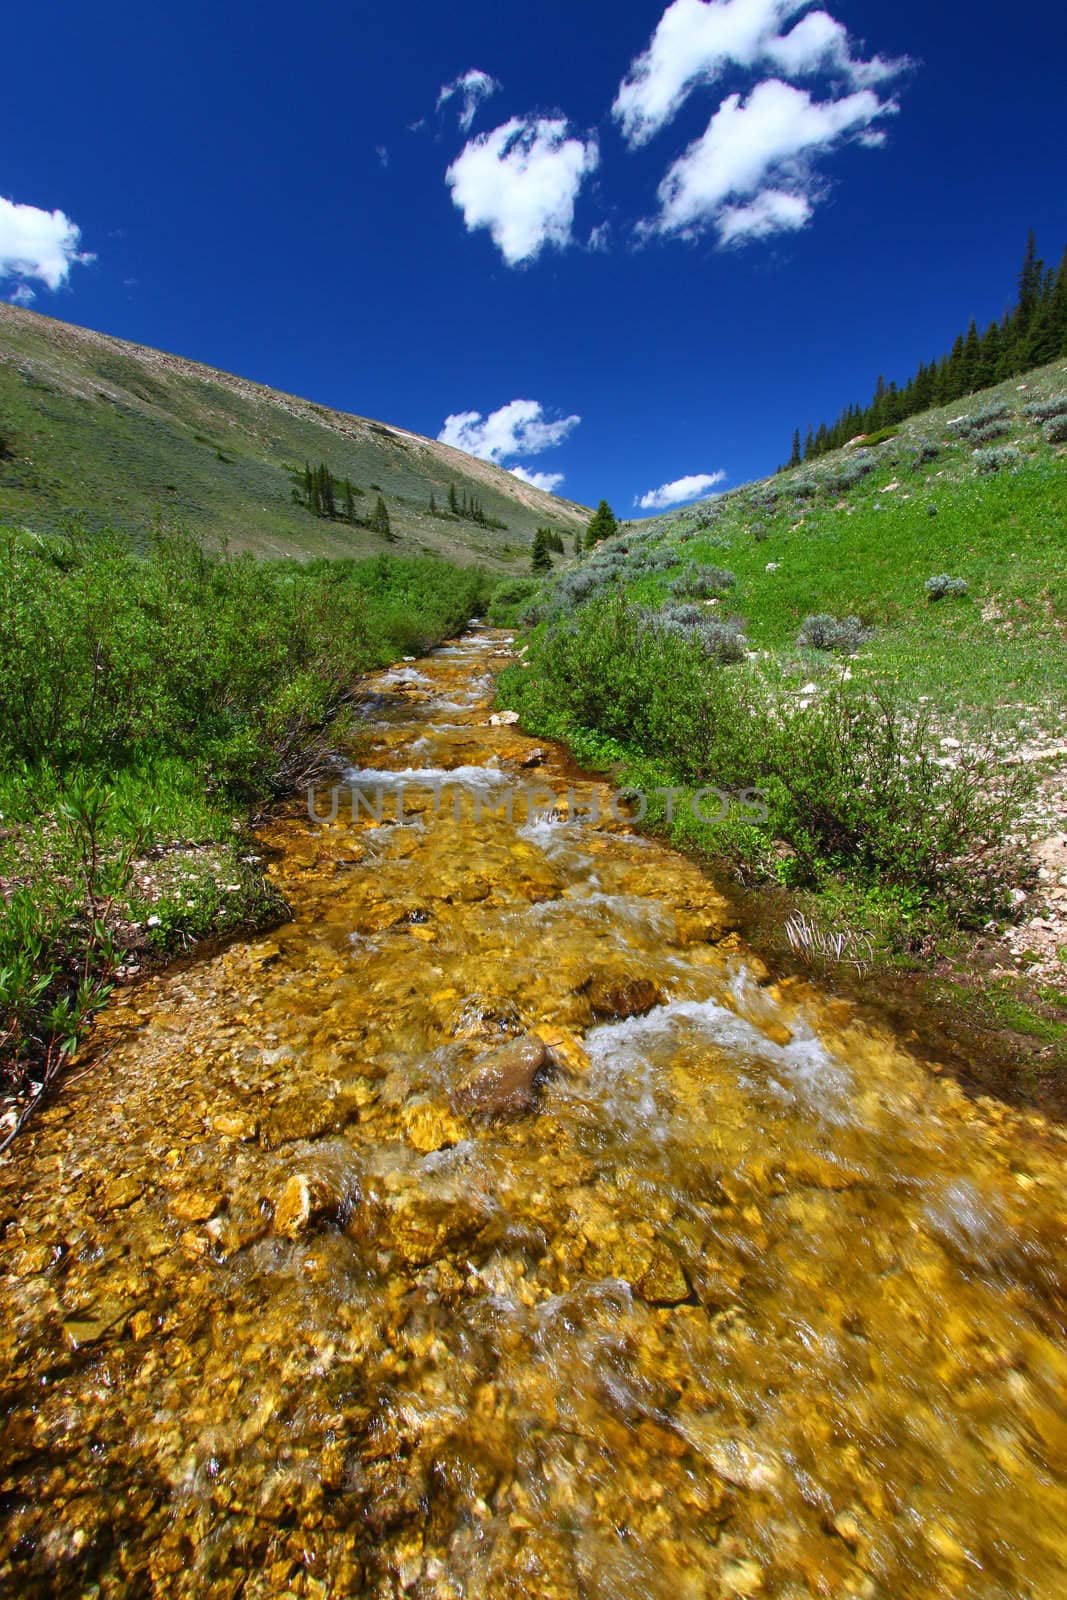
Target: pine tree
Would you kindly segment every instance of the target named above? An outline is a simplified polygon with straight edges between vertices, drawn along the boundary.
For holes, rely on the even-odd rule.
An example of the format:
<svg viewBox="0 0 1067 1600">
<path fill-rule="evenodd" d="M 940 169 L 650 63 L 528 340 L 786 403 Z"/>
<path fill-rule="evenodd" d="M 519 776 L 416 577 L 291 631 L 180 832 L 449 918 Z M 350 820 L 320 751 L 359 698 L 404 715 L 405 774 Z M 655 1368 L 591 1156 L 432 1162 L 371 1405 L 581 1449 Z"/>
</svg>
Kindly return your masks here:
<svg viewBox="0 0 1067 1600">
<path fill-rule="evenodd" d="M 1025 335 L 1037 311 L 1041 294 L 1043 263 L 1037 256 L 1035 232 L 1031 229 L 1023 262 L 1018 281 L 1018 323 L 1021 334 Z"/>
<path fill-rule="evenodd" d="M 434 492 L 431 490 L 429 506 L 430 515 L 436 516 L 437 512 L 437 507 Z"/>
<path fill-rule="evenodd" d="M 798 427 L 794 433 L 792 450 L 788 465 L 792 468 L 801 466 L 801 448 L 800 431 Z"/>
<path fill-rule="evenodd" d="M 355 524 L 357 520 L 353 487 L 350 480 L 346 477 L 344 481 L 345 503 L 344 519 L 351 524 Z"/>
<path fill-rule="evenodd" d="M 449 505 L 449 509 L 454 515 L 458 514 L 459 508 L 455 484 L 450 481 L 448 499 Z"/>
<path fill-rule="evenodd" d="M 576 530 L 574 538 L 574 554 L 576 558 L 581 556 L 583 545 L 583 538 L 581 530 Z"/>
<path fill-rule="evenodd" d="M 372 529 L 387 541 L 394 542 L 396 537 L 391 528 L 391 523 L 387 507 L 383 497 L 379 494 L 372 520 Z"/>
<path fill-rule="evenodd" d="M 552 562 L 546 537 L 546 530 L 539 528 L 536 533 L 532 547 L 531 570 L 535 573 L 550 571 L 552 567 Z"/>
<path fill-rule="evenodd" d="M 586 548 L 592 549 L 603 540 L 612 536 L 617 532 L 618 524 L 614 514 L 606 500 L 602 499 L 588 526 L 586 534 Z"/>
</svg>

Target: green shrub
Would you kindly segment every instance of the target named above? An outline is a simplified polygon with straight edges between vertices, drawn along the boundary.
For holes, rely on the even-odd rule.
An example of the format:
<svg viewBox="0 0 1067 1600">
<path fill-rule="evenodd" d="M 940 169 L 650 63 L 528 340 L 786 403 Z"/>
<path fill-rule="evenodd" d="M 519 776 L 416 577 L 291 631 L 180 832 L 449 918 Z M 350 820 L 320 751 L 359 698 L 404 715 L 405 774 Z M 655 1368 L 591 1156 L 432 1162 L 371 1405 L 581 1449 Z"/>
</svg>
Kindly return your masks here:
<svg viewBox="0 0 1067 1600">
<path fill-rule="evenodd" d="M 689 597 L 701 599 L 724 594 L 736 585 L 735 575 L 729 570 L 712 565 L 698 566 L 686 567 L 683 573 L 669 585 L 671 593 L 679 597 Z"/>
<path fill-rule="evenodd" d="M 998 448 L 978 449 L 972 452 L 977 473 L 990 473 L 1008 470 L 1018 466 L 1021 460 L 1021 453 L 1015 446 L 1006 446 Z"/>
<path fill-rule="evenodd" d="M 1006 422 L 990 421 L 974 427 L 970 430 L 967 436 L 974 445 L 983 445 L 1003 436 L 1008 431 Z"/>
<path fill-rule="evenodd" d="M 1061 393 L 1038 401 L 1032 402 L 1024 408 L 1024 414 L 1032 421 L 1042 423 L 1061 417 L 1067 417 L 1067 393 Z"/>
<path fill-rule="evenodd" d="M 492 624 L 513 624 L 520 613 L 540 591 L 540 582 L 535 578 L 507 578 L 494 587 L 486 612 L 487 618 Z"/>
<path fill-rule="evenodd" d="M 874 448 L 897 437 L 900 430 L 895 426 L 888 426 L 868 435 L 863 441 L 865 448 Z"/>
<path fill-rule="evenodd" d="M 841 620 L 829 614 L 817 614 L 805 618 L 797 637 L 797 643 L 802 647 L 843 654 L 853 654 L 874 637 L 874 630 L 864 627 L 859 618 L 853 615 Z"/>
<path fill-rule="evenodd" d="M 998 436 L 1007 430 L 1005 420 L 1010 414 L 1011 409 L 1005 402 L 994 402 L 974 412 L 952 420 L 946 426 L 949 433 L 978 443 Z"/>
<path fill-rule="evenodd" d="M 1057 444 L 1067 442 L 1067 414 L 1048 421 L 1043 428 L 1043 436 L 1048 444 Z"/>
<path fill-rule="evenodd" d="M 956 597 L 965 595 L 968 591 L 968 584 L 964 579 L 942 574 L 929 578 L 924 585 L 926 594 L 933 603 L 948 597 Z"/>
</svg>

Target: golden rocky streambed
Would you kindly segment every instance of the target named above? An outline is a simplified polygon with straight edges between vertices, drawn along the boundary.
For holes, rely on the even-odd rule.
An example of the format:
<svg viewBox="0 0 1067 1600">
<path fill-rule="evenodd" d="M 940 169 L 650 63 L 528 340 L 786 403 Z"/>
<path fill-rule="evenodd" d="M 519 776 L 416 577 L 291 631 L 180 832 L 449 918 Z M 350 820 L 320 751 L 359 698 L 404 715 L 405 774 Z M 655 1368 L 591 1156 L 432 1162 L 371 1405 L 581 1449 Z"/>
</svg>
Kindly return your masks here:
<svg viewBox="0 0 1067 1600">
<path fill-rule="evenodd" d="M 693 865 L 626 828 L 473 810 L 478 793 L 499 802 L 511 780 L 568 789 L 560 753 L 488 722 L 501 636 L 483 632 L 373 680 L 359 787 L 384 792 L 383 816 L 315 823 L 298 807 L 263 836 L 295 920 L 277 932 L 149 981 L 102 1017 L 93 1063 L 30 1128 L 0 1169 L 1 1586 L 18 1595 L 336 1596 L 708 1600 L 736 1596 L 1061 1600 L 1067 1589 L 1067 1461 L 1063 1134 L 962 1092 L 802 983 L 774 985 L 729 929 L 729 910 Z"/>
</svg>

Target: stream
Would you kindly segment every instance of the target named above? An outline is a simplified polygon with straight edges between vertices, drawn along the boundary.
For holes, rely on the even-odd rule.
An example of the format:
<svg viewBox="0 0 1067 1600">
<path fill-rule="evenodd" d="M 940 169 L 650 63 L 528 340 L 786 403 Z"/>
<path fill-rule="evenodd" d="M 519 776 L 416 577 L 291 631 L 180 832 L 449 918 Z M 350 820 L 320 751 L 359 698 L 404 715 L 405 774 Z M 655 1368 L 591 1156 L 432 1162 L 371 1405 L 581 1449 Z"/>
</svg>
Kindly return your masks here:
<svg viewBox="0 0 1067 1600">
<path fill-rule="evenodd" d="M 607 787 L 575 775 L 561 750 L 491 722 L 494 672 L 510 658 L 508 635 L 479 628 L 429 656 L 368 678 L 363 735 L 332 820 L 329 786 L 263 828 L 261 848 L 295 915 L 279 931 L 191 960 L 116 996 L 67 1085 L 0 1164 L 0 1587 L 23 1596 L 412 1596 L 422 1600 L 717 1600 L 721 1597 L 1060 1600 L 1067 1592 L 1067 1399 L 1064 1130 L 963 1091 L 838 999 L 768 972 L 732 929 L 731 907 L 695 865 L 614 817 Z"/>
</svg>

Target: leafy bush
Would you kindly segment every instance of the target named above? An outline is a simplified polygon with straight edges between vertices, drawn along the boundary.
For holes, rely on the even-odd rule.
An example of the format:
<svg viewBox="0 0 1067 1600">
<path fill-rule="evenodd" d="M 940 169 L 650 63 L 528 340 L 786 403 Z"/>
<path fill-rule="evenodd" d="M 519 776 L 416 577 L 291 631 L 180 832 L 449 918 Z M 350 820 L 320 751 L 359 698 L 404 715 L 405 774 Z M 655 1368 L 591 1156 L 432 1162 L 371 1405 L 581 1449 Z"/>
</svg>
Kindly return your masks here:
<svg viewBox="0 0 1067 1600">
<path fill-rule="evenodd" d="M 900 430 L 895 426 L 888 426 L 866 436 L 864 442 L 865 448 L 875 448 L 897 437 Z"/>
<path fill-rule="evenodd" d="M 1005 446 L 1000 448 L 978 449 L 973 452 L 976 470 L 980 473 L 989 473 L 1012 469 L 1021 462 L 1021 453 L 1015 446 Z"/>
<path fill-rule="evenodd" d="M 1043 436 L 1049 444 L 1067 443 L 1067 414 L 1053 419 L 1046 423 L 1043 429 Z"/>
<path fill-rule="evenodd" d="M 1067 393 L 1061 393 L 1038 401 L 1032 402 L 1024 408 L 1024 413 L 1030 420 L 1041 423 L 1062 417 L 1067 417 Z"/>
<path fill-rule="evenodd" d="M 783 738 L 771 746 L 773 820 L 778 832 L 798 852 L 793 872 L 802 880 L 820 881 L 829 870 L 880 888 L 900 885 L 925 900 L 938 900 L 953 916 L 972 922 L 1002 907 L 1005 893 L 1020 880 L 1022 847 L 1006 842 L 1033 786 L 1032 776 L 1019 768 L 1000 768 L 994 750 L 964 754 L 956 766 L 944 767 L 926 719 L 903 719 L 887 693 L 871 694 L 836 685 L 791 719 Z"/>
<path fill-rule="evenodd" d="M 967 436 L 972 443 L 978 445 L 989 443 L 993 440 L 1004 436 L 1007 431 L 1007 426 L 1006 422 L 990 421 L 980 425 L 972 427 Z"/>
<path fill-rule="evenodd" d="M 507 625 L 516 620 L 518 616 L 539 591 L 540 585 L 538 579 L 530 577 L 507 578 L 496 585 L 492 593 L 486 614 L 490 623 Z"/>
<path fill-rule="evenodd" d="M 864 453 L 860 453 L 846 462 L 843 466 L 827 475 L 825 481 L 827 489 L 831 492 L 843 493 L 853 488 L 875 469 L 875 459 Z"/>
<path fill-rule="evenodd" d="M 729 570 L 708 564 L 707 566 L 690 566 L 670 585 L 671 593 L 680 597 L 707 598 L 728 592 L 736 583 L 735 575 Z"/>
<path fill-rule="evenodd" d="M 853 654 L 874 637 L 874 630 L 865 628 L 855 615 L 841 620 L 829 614 L 817 614 L 805 618 L 797 637 L 797 643 L 803 647 L 844 654 Z"/>
<path fill-rule="evenodd" d="M 962 438 L 976 441 L 996 437 L 1005 431 L 1004 420 L 1010 415 L 1011 409 L 1005 402 L 995 402 L 985 406 L 974 412 L 952 420 L 946 426 L 948 432 Z"/>
<path fill-rule="evenodd" d="M 911 466 L 913 470 L 917 470 L 937 459 L 940 454 L 940 446 L 927 439 L 919 440 L 911 459 Z"/>
<path fill-rule="evenodd" d="M 968 591 L 968 584 L 964 579 L 942 574 L 929 578 L 924 585 L 926 594 L 933 603 L 948 597 L 956 597 L 965 595 Z"/>
</svg>

